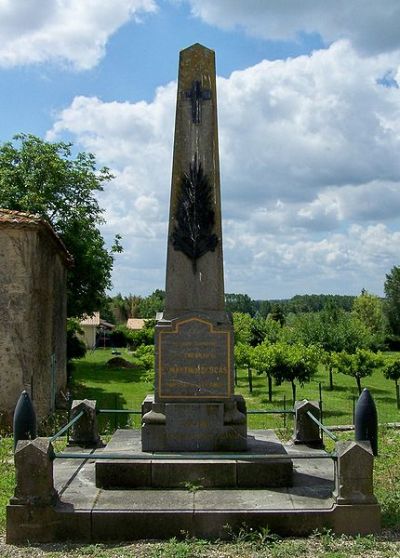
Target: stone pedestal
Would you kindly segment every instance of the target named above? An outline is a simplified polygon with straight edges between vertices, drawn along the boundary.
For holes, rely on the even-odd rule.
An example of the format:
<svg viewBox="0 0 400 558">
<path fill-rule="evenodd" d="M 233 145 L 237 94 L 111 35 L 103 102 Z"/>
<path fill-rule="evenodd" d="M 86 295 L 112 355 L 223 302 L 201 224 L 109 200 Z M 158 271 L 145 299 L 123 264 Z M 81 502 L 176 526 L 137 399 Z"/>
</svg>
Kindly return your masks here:
<svg viewBox="0 0 400 558">
<path fill-rule="evenodd" d="M 336 450 L 337 456 L 335 476 L 335 488 L 334 495 L 337 503 L 342 505 L 355 504 L 376 504 L 377 502 L 373 492 L 373 464 L 374 458 L 370 442 L 340 441 L 336 443 Z"/>
<path fill-rule="evenodd" d="M 293 442 L 296 444 L 306 444 L 315 447 L 321 447 L 323 444 L 320 434 L 319 426 L 311 419 L 307 413 L 310 412 L 316 419 L 320 420 L 320 409 L 317 401 L 301 400 L 303 401 L 296 401 L 294 408 L 295 413 L 294 422 L 294 429 Z"/>
<path fill-rule="evenodd" d="M 74 400 L 71 407 L 71 419 L 77 416 L 83 410 L 83 414 L 81 417 L 71 428 L 70 445 L 78 445 L 84 447 L 100 447 L 102 444 L 98 431 L 96 408 L 96 400 L 88 400 Z"/>
<path fill-rule="evenodd" d="M 247 430 L 245 400 L 240 396 L 233 396 L 224 403 L 222 402 L 154 403 L 153 396 L 148 396 L 143 404 L 142 439 L 142 451 L 146 452 L 161 451 L 180 451 L 184 452 L 201 451 L 244 451 L 247 447 Z"/>
<path fill-rule="evenodd" d="M 55 504 L 58 499 L 58 495 L 54 487 L 53 472 L 53 464 L 54 454 L 53 447 L 48 438 L 39 438 L 32 440 L 22 440 L 18 442 L 15 453 L 16 481 L 16 486 L 14 496 L 9 503 L 14 505 L 49 506 Z"/>
</svg>

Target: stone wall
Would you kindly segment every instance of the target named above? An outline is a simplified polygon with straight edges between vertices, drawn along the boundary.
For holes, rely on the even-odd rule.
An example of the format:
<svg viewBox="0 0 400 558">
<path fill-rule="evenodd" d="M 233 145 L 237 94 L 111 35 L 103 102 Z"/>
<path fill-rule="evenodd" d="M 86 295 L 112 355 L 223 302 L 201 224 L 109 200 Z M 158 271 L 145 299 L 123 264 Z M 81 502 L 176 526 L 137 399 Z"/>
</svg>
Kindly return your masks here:
<svg viewBox="0 0 400 558">
<path fill-rule="evenodd" d="M 54 407 L 54 395 L 66 387 L 66 272 L 69 261 L 67 252 L 50 227 L 38 218 L 29 218 L 28 214 L 0 211 L 0 412 L 2 416 L 2 422 L 10 423 L 15 405 L 21 391 L 25 389 L 31 394 L 39 419 L 47 415 Z"/>
</svg>

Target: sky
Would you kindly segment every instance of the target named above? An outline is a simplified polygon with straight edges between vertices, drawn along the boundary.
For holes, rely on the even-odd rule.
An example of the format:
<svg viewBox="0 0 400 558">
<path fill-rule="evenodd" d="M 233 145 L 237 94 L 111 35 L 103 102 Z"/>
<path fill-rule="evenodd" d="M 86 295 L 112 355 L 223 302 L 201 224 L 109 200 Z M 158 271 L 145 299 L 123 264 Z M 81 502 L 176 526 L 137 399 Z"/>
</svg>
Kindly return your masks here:
<svg viewBox="0 0 400 558">
<path fill-rule="evenodd" d="M 179 50 L 198 42 L 216 51 L 225 287 L 227 293 L 246 293 L 254 299 L 290 298 L 296 294 L 359 294 L 363 289 L 382 296 L 385 276 L 400 260 L 400 2 L 393 0 L 185 0 L 0 0 L 0 142 L 8 141 L 19 132 L 30 133 L 51 141 L 72 141 L 76 150 L 94 152 L 99 166 L 110 166 L 115 177 L 98 197 L 107 221 L 101 230 L 109 247 L 115 234 L 121 234 L 124 252 L 115 257 L 112 293 L 147 295 L 164 285 L 178 62 Z"/>
</svg>

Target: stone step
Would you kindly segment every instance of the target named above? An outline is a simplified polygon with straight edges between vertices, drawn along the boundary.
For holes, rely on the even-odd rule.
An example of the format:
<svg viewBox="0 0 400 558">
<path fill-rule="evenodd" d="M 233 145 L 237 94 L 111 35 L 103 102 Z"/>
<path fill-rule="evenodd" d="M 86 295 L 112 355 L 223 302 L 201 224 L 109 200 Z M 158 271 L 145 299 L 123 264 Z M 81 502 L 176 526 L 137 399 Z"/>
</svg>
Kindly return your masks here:
<svg viewBox="0 0 400 558">
<path fill-rule="evenodd" d="M 273 431 L 264 431 L 263 436 L 248 436 L 248 449 L 240 454 L 243 458 L 234 453 L 231 458 L 222 459 L 210 458 L 209 454 L 203 458 L 190 459 L 183 454 L 173 459 L 160 459 L 159 455 L 141 452 L 140 439 L 136 430 L 117 430 L 102 453 L 108 454 L 112 453 L 115 459 L 98 459 L 95 465 L 97 487 L 107 489 L 155 488 L 186 488 L 190 490 L 196 490 L 200 488 L 268 488 L 292 486 L 293 464 L 291 459 L 281 459 L 288 454 Z M 118 459 L 118 454 L 140 456 L 140 459 Z M 251 459 L 251 454 L 257 457 Z"/>
</svg>

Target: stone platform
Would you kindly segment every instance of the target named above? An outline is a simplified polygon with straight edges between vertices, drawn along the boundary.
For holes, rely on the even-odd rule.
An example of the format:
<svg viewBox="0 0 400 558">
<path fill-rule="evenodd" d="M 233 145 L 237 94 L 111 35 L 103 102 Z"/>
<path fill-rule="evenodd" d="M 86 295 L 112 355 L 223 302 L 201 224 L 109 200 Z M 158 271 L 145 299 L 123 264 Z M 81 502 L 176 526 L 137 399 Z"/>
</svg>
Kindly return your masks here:
<svg viewBox="0 0 400 558">
<path fill-rule="evenodd" d="M 289 458 L 286 450 L 272 430 L 260 432 L 247 438 L 247 450 L 240 453 L 244 459 L 237 458 L 237 454 L 232 454 L 232 459 L 216 460 L 208 456 L 202 459 L 188 459 L 190 454 L 181 453 L 182 459 L 167 459 L 155 458 L 158 454 L 142 452 L 140 439 L 138 431 L 130 429 L 116 431 L 111 440 L 103 451 L 105 453 L 138 455 L 141 459 L 114 459 L 97 461 L 95 466 L 97 487 L 108 489 L 139 488 L 183 488 L 191 485 L 206 488 L 260 488 L 287 487 L 292 485 L 293 463 Z M 255 459 L 245 458 L 250 455 L 257 455 Z M 263 459 L 263 455 L 269 456 Z M 276 459 L 270 458 L 276 455 Z"/>
<path fill-rule="evenodd" d="M 271 531 L 281 535 L 306 535 L 317 529 L 332 529 L 334 533 L 351 535 L 373 533 L 380 530 L 380 509 L 378 504 L 358 504 L 346 505 L 337 503 L 333 495 L 334 483 L 334 465 L 331 459 L 324 458 L 324 450 L 310 448 L 304 445 L 285 444 L 285 449 L 293 462 L 292 487 L 247 489 L 243 488 L 225 489 L 210 488 L 200 489 L 152 489 L 112 490 L 96 487 L 95 474 L 96 456 L 106 449 L 95 450 L 89 459 L 56 459 L 54 467 L 55 487 L 59 495 L 59 502 L 52 506 L 12 505 L 7 506 L 7 543 L 73 541 L 85 542 L 126 541 L 141 539 L 159 539 L 189 535 L 201 538 L 228 538 L 231 531 L 235 532 L 245 524 L 250 528 L 259 528 L 268 526 Z M 296 460 L 296 455 L 309 453 L 310 458 Z M 254 430 L 251 434 L 257 438 L 268 434 Z M 81 448 L 68 448 L 68 452 L 81 452 Z"/>
</svg>

